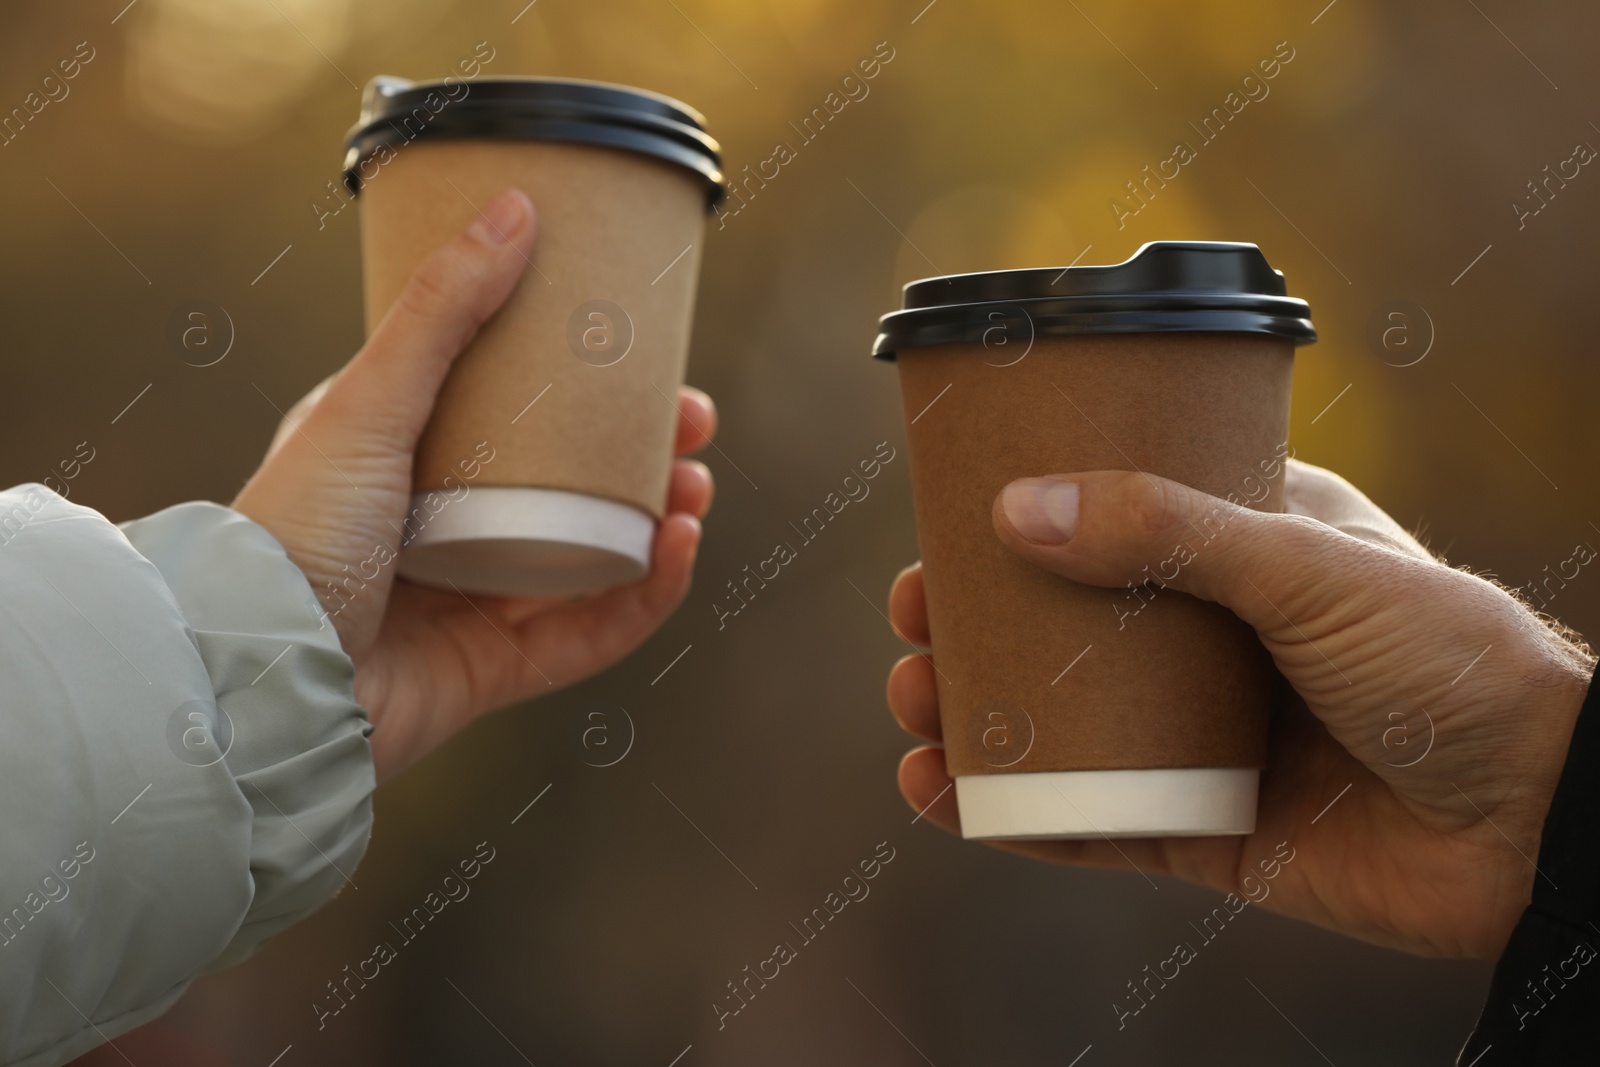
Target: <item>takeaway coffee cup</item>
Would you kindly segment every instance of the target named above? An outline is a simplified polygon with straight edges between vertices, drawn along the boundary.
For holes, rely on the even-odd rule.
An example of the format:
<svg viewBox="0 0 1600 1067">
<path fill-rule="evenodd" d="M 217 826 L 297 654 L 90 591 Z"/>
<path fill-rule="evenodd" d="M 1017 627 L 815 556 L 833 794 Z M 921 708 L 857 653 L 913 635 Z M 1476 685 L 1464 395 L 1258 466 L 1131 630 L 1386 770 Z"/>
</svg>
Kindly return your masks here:
<svg viewBox="0 0 1600 1067">
<path fill-rule="evenodd" d="M 418 83 L 381 76 L 367 85 L 360 121 L 348 134 L 344 181 L 360 199 L 368 331 L 381 320 L 424 255 L 451 239 L 504 186 L 520 186 L 538 208 L 538 237 L 527 271 L 509 299 L 454 365 L 417 451 L 411 508 L 400 532 L 399 574 L 413 581 L 475 593 L 517 595 L 586 593 L 633 580 L 647 573 L 655 522 L 663 516 L 698 273 L 704 217 L 724 196 L 718 144 L 705 134 L 703 116 L 682 103 L 642 90 L 582 81 L 512 78 Z"/>
<path fill-rule="evenodd" d="M 927 279 L 906 285 L 902 310 L 883 316 L 873 354 L 897 361 L 907 423 L 908 449 L 948 770 L 954 779 L 964 836 L 976 838 L 1076 838 L 1245 834 L 1253 831 L 1273 671 L 1254 633 L 1225 609 L 1164 587 L 1227 526 L 1225 509 L 1203 518 L 1123 589 L 1090 588 L 1061 578 L 1016 557 L 995 537 L 990 510 L 1001 489 L 1015 478 L 1104 468 L 1164 476 L 1255 509 L 1282 511 L 1293 348 L 1316 340 L 1306 303 L 1287 296 L 1283 278 L 1252 244 L 1158 241 L 1116 265 L 991 272 Z"/>
</svg>

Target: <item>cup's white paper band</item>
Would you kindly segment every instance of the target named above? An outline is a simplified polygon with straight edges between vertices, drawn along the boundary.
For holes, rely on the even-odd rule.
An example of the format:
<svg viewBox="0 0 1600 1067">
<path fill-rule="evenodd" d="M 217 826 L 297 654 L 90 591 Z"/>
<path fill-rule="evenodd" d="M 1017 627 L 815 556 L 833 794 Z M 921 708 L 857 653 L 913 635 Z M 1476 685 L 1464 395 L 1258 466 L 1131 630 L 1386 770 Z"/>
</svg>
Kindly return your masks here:
<svg viewBox="0 0 1600 1067">
<path fill-rule="evenodd" d="M 1257 769 L 1215 768 L 1183 768 L 992 774 L 956 777 L 955 785 L 964 838 L 1049 839 L 1231 835 L 1252 833 L 1255 826 L 1259 773 Z"/>
<path fill-rule="evenodd" d="M 472 593 L 513 596 L 585 594 L 636 580 L 648 573 L 655 523 L 651 515 L 633 506 L 580 493 L 546 488 L 477 486 L 453 501 L 442 493 L 414 494 L 403 532 L 406 545 L 399 558 L 399 574 L 410 581 Z"/>
</svg>

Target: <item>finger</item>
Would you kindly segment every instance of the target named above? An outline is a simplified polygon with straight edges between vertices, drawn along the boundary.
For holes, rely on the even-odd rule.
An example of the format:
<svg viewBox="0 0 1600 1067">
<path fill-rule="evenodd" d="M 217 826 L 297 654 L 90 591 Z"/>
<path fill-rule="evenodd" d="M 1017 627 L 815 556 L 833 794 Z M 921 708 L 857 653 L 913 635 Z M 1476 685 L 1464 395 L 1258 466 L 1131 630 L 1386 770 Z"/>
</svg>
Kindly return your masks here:
<svg viewBox="0 0 1600 1067">
<path fill-rule="evenodd" d="M 946 772 L 943 748 L 935 746 L 923 746 L 912 750 L 903 757 L 898 770 L 898 783 L 903 796 L 914 811 L 919 812 L 922 819 L 951 833 L 960 835 L 960 822 L 953 782 Z"/>
<path fill-rule="evenodd" d="M 571 684 L 617 662 L 648 638 L 682 601 L 689 588 L 701 535 L 701 525 L 693 515 L 675 512 L 659 524 L 652 547 L 651 570 L 644 580 L 609 590 L 591 598 L 532 613 L 524 618 L 517 602 L 506 602 L 505 617 L 519 620 L 515 633 L 517 646 L 538 660 L 543 673 L 520 672 L 517 691 L 500 695 L 495 703 L 507 703 L 547 689 L 546 678 L 556 686 Z"/>
<path fill-rule="evenodd" d="M 427 255 L 361 350 L 331 383 L 317 410 L 319 417 L 326 411 L 330 427 L 341 429 L 348 439 L 410 452 L 430 416 L 438 390 L 453 362 L 485 322 L 501 307 L 528 267 L 536 222 L 532 203 L 522 191 L 508 188 L 486 203 L 461 235 Z"/>
<path fill-rule="evenodd" d="M 702 535 L 702 527 L 697 518 L 687 514 L 671 514 L 659 525 L 652 548 L 651 573 L 643 580 L 630 587 L 612 591 L 592 601 L 600 610 L 607 610 L 601 601 L 613 594 L 622 603 L 616 611 L 618 629 L 624 631 L 623 642 L 627 651 L 651 633 L 681 603 L 691 584 L 693 568 Z"/>
<path fill-rule="evenodd" d="M 674 449 L 674 455 L 682 455 L 696 451 L 706 446 L 716 434 L 718 422 L 715 404 L 708 394 L 691 386 L 680 387 L 678 406 L 680 415 Z"/>
<path fill-rule="evenodd" d="M 923 740 L 939 743 L 942 739 L 935 671 L 931 659 L 921 655 L 909 655 L 898 661 L 891 670 L 886 687 L 887 703 L 893 715 L 904 731 Z"/>
<path fill-rule="evenodd" d="M 927 648 L 931 643 L 926 608 L 922 564 L 918 562 L 902 570 L 897 576 L 891 588 L 889 599 L 889 615 L 892 626 L 898 635 L 915 645 Z"/>
<path fill-rule="evenodd" d="M 706 465 L 695 460 L 680 459 L 674 462 L 670 478 L 667 508 L 668 513 L 686 513 L 702 519 L 711 505 L 714 494 L 714 478 Z"/>
<path fill-rule="evenodd" d="M 1369 543 L 1395 549 L 1417 558 L 1432 562 L 1436 558 L 1415 537 L 1344 478 L 1331 471 L 1292 459 L 1288 463 L 1285 484 L 1285 510 L 1293 514 L 1308 516 Z"/>
<path fill-rule="evenodd" d="M 1370 569 L 1352 565 L 1373 549 L 1319 521 L 1299 516 L 1254 511 L 1166 479 L 1136 472 L 1103 471 L 1022 479 L 1006 486 L 994 503 L 993 522 L 1002 541 L 1023 558 L 1072 580 L 1103 587 L 1148 581 L 1224 605 L 1264 635 L 1291 629 L 1293 620 L 1350 590 L 1353 580 Z"/>
</svg>

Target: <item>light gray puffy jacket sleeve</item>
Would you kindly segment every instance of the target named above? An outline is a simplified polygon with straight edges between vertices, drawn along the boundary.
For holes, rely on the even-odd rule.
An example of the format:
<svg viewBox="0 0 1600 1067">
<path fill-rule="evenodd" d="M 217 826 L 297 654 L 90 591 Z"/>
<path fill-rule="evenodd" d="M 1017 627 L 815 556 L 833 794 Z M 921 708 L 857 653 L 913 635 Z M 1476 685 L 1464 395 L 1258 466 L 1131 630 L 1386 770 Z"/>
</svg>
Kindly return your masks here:
<svg viewBox="0 0 1600 1067">
<path fill-rule="evenodd" d="M 201 971 L 242 959 L 264 940 L 315 910 L 350 882 L 369 837 L 374 776 L 365 714 L 352 697 L 352 666 L 302 575 L 267 531 L 228 508 L 204 502 L 180 505 L 120 527 L 36 484 L 0 492 L 0 1021 L 0 1064 L 57 1065 L 164 1012 Z"/>
</svg>

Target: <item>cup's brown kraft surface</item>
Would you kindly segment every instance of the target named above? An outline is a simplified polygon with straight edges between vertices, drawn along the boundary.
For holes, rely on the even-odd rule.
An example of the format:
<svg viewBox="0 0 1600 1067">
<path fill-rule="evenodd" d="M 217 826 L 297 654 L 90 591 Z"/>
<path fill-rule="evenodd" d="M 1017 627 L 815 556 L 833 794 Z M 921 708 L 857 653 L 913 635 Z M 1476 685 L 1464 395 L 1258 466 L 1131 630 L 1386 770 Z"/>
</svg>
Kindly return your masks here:
<svg viewBox="0 0 1600 1067">
<path fill-rule="evenodd" d="M 369 333 L 389 308 L 422 258 L 461 231 L 502 188 L 515 185 L 527 193 L 537 209 L 537 236 L 529 267 L 505 305 L 482 329 L 451 370 L 417 452 L 413 486 L 418 493 L 439 489 L 484 440 L 496 451 L 473 485 L 523 486 L 570 490 L 633 505 L 660 519 L 664 511 L 698 273 L 706 196 L 705 178 L 679 166 L 632 151 L 558 142 L 444 139 L 405 144 L 361 190 L 366 317 Z M 576 355 L 568 337 L 590 338 L 594 350 Z"/>
<path fill-rule="evenodd" d="M 1261 767 L 1264 757 L 1273 668 L 1252 630 L 1225 609 L 1160 585 L 1189 554 L 1201 555 L 1227 521 L 1222 513 L 1177 541 L 1128 587 L 1105 589 L 1076 584 L 1022 560 L 1003 546 L 993 530 L 992 507 L 1003 486 L 1016 478 L 1109 469 L 1157 474 L 1260 510 L 1282 511 L 1293 348 L 1288 340 L 1257 334 L 1191 332 L 1039 337 L 1023 359 L 973 343 L 903 348 L 897 353 L 948 772 L 952 775 L 1140 768 Z"/>
</svg>

